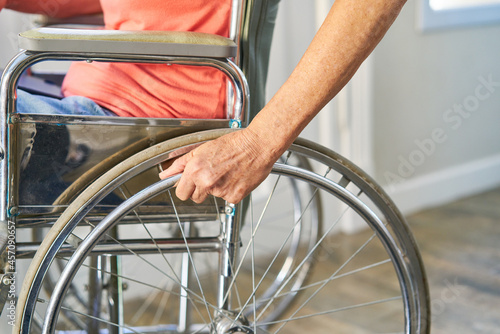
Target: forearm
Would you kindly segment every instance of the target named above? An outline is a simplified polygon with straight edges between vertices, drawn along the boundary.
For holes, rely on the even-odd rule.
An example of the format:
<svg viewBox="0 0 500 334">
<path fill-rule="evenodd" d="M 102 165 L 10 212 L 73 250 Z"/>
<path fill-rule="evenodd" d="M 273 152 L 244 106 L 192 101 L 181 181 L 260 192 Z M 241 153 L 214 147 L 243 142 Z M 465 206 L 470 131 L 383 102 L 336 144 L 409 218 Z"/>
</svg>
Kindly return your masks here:
<svg viewBox="0 0 500 334">
<path fill-rule="evenodd" d="M 238 203 L 262 182 L 269 174 L 273 164 L 325 104 L 333 98 L 349 80 L 363 61 L 376 46 L 398 14 L 405 0 L 336 0 L 326 20 L 291 76 L 271 100 L 255 118 L 246 129 L 231 133 L 204 144 L 176 160 L 169 168 L 159 175 L 164 178 L 183 172 L 175 193 L 182 200 L 191 199 L 198 203 L 204 201 L 209 194 L 222 198 L 232 203 Z"/>
<path fill-rule="evenodd" d="M 53 17 L 61 18 L 81 15 L 94 14 L 102 12 L 99 0 L 75 0 L 65 1 L 43 0 L 0 0 L 0 9 L 3 7 L 9 9 L 27 13 L 41 14 Z"/>
<path fill-rule="evenodd" d="M 325 21 L 291 76 L 266 106 L 250 124 L 248 129 L 254 138 L 259 142 L 259 147 L 263 145 L 271 156 L 266 157 L 275 161 L 325 105 L 335 96 L 350 79 L 362 63 L 379 42 L 395 19 L 406 0 L 336 0 Z"/>
</svg>

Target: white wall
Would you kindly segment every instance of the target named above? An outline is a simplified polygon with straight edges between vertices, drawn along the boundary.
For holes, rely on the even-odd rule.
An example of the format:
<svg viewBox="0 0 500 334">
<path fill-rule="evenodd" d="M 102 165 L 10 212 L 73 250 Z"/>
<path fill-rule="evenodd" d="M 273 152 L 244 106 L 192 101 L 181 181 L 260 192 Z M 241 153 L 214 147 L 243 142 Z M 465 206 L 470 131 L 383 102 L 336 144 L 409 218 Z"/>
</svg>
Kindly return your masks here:
<svg viewBox="0 0 500 334">
<path fill-rule="evenodd" d="M 332 2 L 332 0 L 317 0 L 313 1 L 293 0 L 281 0 L 276 23 L 271 51 L 270 63 L 266 93 L 268 99 L 274 95 L 291 73 L 297 64 L 313 38 L 317 30 L 316 17 L 315 5 L 322 2 Z M 318 122 L 313 122 L 304 132 L 302 136 L 318 141 L 321 136 Z"/>
<path fill-rule="evenodd" d="M 2 10 L 0 13 L 0 68 L 4 68 L 10 59 L 14 56 L 17 51 L 17 32 L 27 30 L 32 27 L 32 21 L 30 15 L 18 13 L 8 10 Z"/>
<path fill-rule="evenodd" d="M 407 213 L 434 206 L 495 187 L 500 184 L 500 65 L 497 59 L 500 54 L 500 26 L 496 25 L 471 27 L 422 33 L 416 27 L 416 2 L 410 0 L 384 39 L 375 51 L 365 74 L 366 85 L 371 88 L 362 99 L 368 105 L 371 128 L 367 131 L 372 139 L 364 142 L 372 145 L 366 152 L 373 151 L 373 157 L 363 158 L 363 149 L 346 150 L 345 138 L 339 134 L 346 130 L 339 126 L 339 98 L 335 99 L 328 115 L 323 111 L 320 115 L 322 122 L 315 121 L 303 135 L 350 156 L 356 163 L 369 170 L 391 195 L 402 210 Z M 272 52 L 270 77 L 268 91 L 269 96 L 276 91 L 291 71 L 314 35 L 313 22 L 313 7 L 311 3 L 298 0 L 282 0 Z M 325 131 L 320 125 L 325 119 L 329 119 L 327 127 L 334 137 L 326 140 Z M 350 120 L 351 132 L 360 126 L 356 121 Z M 314 1 L 316 5 L 325 1 Z"/>
<path fill-rule="evenodd" d="M 414 3 L 409 2 L 385 38 L 374 53 L 374 142 L 376 179 L 389 189 L 398 204 L 407 212 L 431 206 L 500 185 L 500 64 L 498 60 L 500 53 L 500 26 L 496 25 L 437 31 L 421 34 L 414 27 L 416 13 Z"/>
</svg>

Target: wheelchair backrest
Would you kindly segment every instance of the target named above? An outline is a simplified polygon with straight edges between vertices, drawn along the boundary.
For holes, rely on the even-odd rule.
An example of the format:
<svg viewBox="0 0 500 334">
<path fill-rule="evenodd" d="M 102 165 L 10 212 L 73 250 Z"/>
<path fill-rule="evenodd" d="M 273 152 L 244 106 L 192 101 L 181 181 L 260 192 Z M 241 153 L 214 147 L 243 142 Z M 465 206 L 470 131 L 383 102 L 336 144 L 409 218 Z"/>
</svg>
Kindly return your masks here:
<svg viewBox="0 0 500 334">
<path fill-rule="evenodd" d="M 243 16 L 240 46 L 240 65 L 247 79 L 251 94 L 250 101 L 250 120 L 261 110 L 265 103 L 265 88 L 266 84 L 272 38 L 280 0 L 245 0 L 246 5 Z"/>
</svg>

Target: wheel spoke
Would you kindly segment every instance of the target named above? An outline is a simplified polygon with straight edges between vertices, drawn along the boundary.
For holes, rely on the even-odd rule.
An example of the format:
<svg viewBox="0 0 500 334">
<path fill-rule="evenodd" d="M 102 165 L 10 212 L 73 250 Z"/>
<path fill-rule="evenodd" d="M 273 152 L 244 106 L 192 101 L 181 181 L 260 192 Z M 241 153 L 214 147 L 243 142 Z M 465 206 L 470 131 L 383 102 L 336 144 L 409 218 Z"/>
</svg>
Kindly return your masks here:
<svg viewBox="0 0 500 334">
<path fill-rule="evenodd" d="M 256 315 L 257 311 L 256 308 L 257 306 L 255 294 L 256 289 L 255 276 L 255 244 L 256 243 L 252 242 L 251 266 L 251 271 L 252 289 L 252 293 L 253 309 L 252 307 L 253 314 L 253 318 L 256 319 Z M 251 229 L 253 232 L 254 228 L 253 205 L 253 200 L 251 195 L 250 197 L 250 213 L 251 217 L 250 218 Z M 254 320 L 253 325 L 253 329 L 254 333 L 258 333 L 257 332 L 256 322 Z"/>
<path fill-rule="evenodd" d="M 204 300 L 203 296 L 201 296 L 197 295 L 194 291 L 190 290 L 189 287 L 183 285 L 175 274 L 175 270 L 170 266 L 174 273 L 174 278 L 172 277 L 167 273 L 156 265 L 150 261 L 148 260 L 140 254 L 137 253 L 129 247 L 128 247 L 124 244 L 115 238 L 111 236 L 107 235 L 111 240 L 115 242 L 133 255 L 140 259 L 167 278 L 173 281 L 174 282 L 183 289 L 187 291 L 192 295 L 196 297 L 200 300 Z M 129 279 L 130 281 L 130 278 L 126 278 Z"/>
<path fill-rule="evenodd" d="M 236 317 L 237 320 L 242 314 L 248 305 L 252 302 L 254 312 L 256 312 L 257 303 L 255 301 L 257 291 L 268 275 L 268 274 L 280 255 L 296 229 L 302 221 L 304 215 L 316 197 L 318 190 L 316 188 L 310 197 L 306 205 L 301 211 L 299 217 L 298 217 L 284 240 L 265 271 L 262 276 L 257 285 L 253 282 L 253 287 L 252 292 Z M 307 261 L 308 257 L 307 255 L 304 260 L 290 276 L 285 283 L 281 285 L 280 289 L 276 293 L 278 295 L 281 291 L 302 267 Z M 254 230 L 253 223 L 253 218 L 252 221 L 252 229 L 251 227 L 252 234 L 247 249 L 251 246 L 253 251 L 255 243 L 255 236 L 257 232 L 257 227 Z M 278 176 L 277 180 L 269 197 L 263 212 L 267 211 L 271 199 L 274 194 L 281 176 Z M 270 304 L 267 304 L 261 312 L 259 318 L 254 315 L 255 323 L 265 312 Z M 261 214 L 257 226 L 260 226 L 264 215 Z M 325 177 L 330 173 L 331 169 L 329 167 L 324 175 Z M 254 274 L 253 272 L 254 266 L 252 261 L 252 279 L 254 279 Z M 244 259 L 243 256 L 240 263 L 240 267 Z M 287 157 L 287 162 L 290 155 L 290 153 Z M 270 301 L 271 303 L 274 299 L 273 297 Z M 264 298 L 260 299 L 264 301 Z M 263 301 L 259 301 L 260 304 Z"/>
<path fill-rule="evenodd" d="M 276 181 L 273 187 L 270 195 L 269 195 L 264 208 L 255 227 L 252 232 L 249 243 L 246 247 L 244 253 L 240 256 L 240 261 L 234 274 L 231 283 L 229 284 L 228 291 L 223 299 L 225 303 L 229 295 L 229 292 L 232 288 L 235 283 L 236 278 L 238 275 L 243 265 L 243 260 L 247 255 L 253 243 L 254 238 L 263 221 L 265 214 L 270 204 L 280 179 L 280 175 Z"/>
<path fill-rule="evenodd" d="M 174 205 L 173 207 L 179 228 L 182 235 L 182 237 L 185 243 L 186 248 L 197 282 L 202 298 L 204 302 L 207 313 L 210 319 L 210 323 L 212 323 L 213 319 L 209 309 L 209 304 L 205 295 L 203 288 L 201 284 L 199 275 L 198 274 L 196 266 L 193 264 L 195 263 L 192 256 L 183 227 L 178 214 L 176 206 Z M 172 203 L 173 203 L 173 198 L 170 190 L 168 190 L 169 196 Z"/>
<path fill-rule="evenodd" d="M 75 310 L 75 309 L 64 306 L 62 306 L 61 309 L 78 315 L 86 318 L 91 319 L 117 327 L 129 330 L 133 332 L 134 333 L 140 334 L 140 332 L 137 332 L 134 328 L 127 326 L 123 325 L 119 325 L 105 319 L 95 317 L 91 315 Z M 46 304 L 49 302 L 48 301 L 42 298 L 38 298 L 37 301 L 42 304 Z"/>
<path fill-rule="evenodd" d="M 329 279 L 324 282 L 318 287 L 316 291 L 309 296 L 306 301 L 303 302 L 300 307 L 299 307 L 293 312 L 292 317 L 294 316 L 301 310 L 320 292 L 329 282 L 333 280 L 335 276 L 363 250 L 371 241 L 375 237 L 375 233 L 353 254 L 331 275 Z M 279 331 L 281 328 L 277 330 Z"/>
<path fill-rule="evenodd" d="M 299 271 L 302 267 L 318 248 L 338 224 L 348 210 L 347 207 L 341 214 L 331 225 L 325 233 L 321 237 L 309 251 L 302 261 L 297 267 L 294 271 L 281 286 L 277 293 L 278 295 Z M 258 321 L 262 317 L 264 313 L 271 305 L 275 298 L 272 298 L 266 305 L 262 311 L 257 319 Z"/>
<path fill-rule="evenodd" d="M 396 297 L 387 298 L 380 300 L 369 302 L 358 304 L 340 308 L 319 312 L 313 314 L 301 316 L 287 318 L 287 319 L 273 321 L 259 324 L 258 326 L 267 326 L 275 324 L 283 324 L 273 333 L 278 333 L 288 322 L 306 319 L 309 318 L 324 315 L 360 308 L 366 307 L 388 302 L 396 301 L 397 300 L 401 300 L 401 296 L 394 296 Z"/>
<path fill-rule="evenodd" d="M 325 282 L 330 283 L 331 281 L 346 277 L 357 274 L 364 271 L 375 268 L 382 265 L 387 264 L 392 262 L 389 258 L 385 260 L 381 261 L 347 272 L 343 274 L 338 274 L 332 277 L 332 276 L 326 279 L 322 280 L 309 284 L 303 286 L 298 289 L 282 293 L 277 294 L 270 298 L 261 298 L 260 302 L 268 301 L 280 298 L 285 296 L 289 294 L 303 292 L 301 291 L 306 291 L 312 288 L 323 285 Z"/>
<path fill-rule="evenodd" d="M 152 241 L 168 267 L 172 272 L 175 278 L 176 282 L 186 294 L 185 298 L 186 297 L 195 308 L 197 313 L 201 316 L 201 313 L 196 304 L 192 299 L 191 294 L 192 294 L 187 284 L 182 284 L 181 280 L 176 273 L 176 270 L 172 266 L 170 262 L 166 257 L 165 253 L 163 252 L 150 231 L 136 210 L 132 210 L 134 214 L 139 221 L 141 226 L 142 226 L 148 235 L 151 241 Z M 176 215 L 177 220 L 179 221 L 179 217 L 177 213 L 176 205 L 172 198 L 170 194 L 171 203 Z M 128 197 L 120 186 L 120 191 L 126 200 Z M 160 308 L 158 308 L 157 313 L 154 319 L 158 319 L 160 315 Z M 205 299 L 206 298 L 200 297 L 199 300 Z M 182 228 L 180 225 L 179 227 L 182 233 Z M 164 294 L 163 296 L 170 296 Z M 168 297 L 167 297 L 166 301 L 168 301 Z"/>
<path fill-rule="evenodd" d="M 180 297 L 181 295 L 180 293 L 168 288 L 168 283 L 173 284 L 177 284 L 170 279 L 167 282 L 167 288 L 162 288 L 161 285 L 154 284 L 150 284 L 140 280 L 135 279 L 129 276 L 119 275 L 113 272 L 108 271 L 97 268 L 84 263 L 82 267 L 89 269 L 98 270 L 107 275 L 121 278 L 126 281 L 134 283 L 150 288 L 158 293 Z M 198 309 L 197 304 L 206 305 L 206 301 L 200 296 L 193 292 L 189 293 L 197 299 L 190 299 L 193 305 L 201 318 L 202 316 Z M 98 318 L 88 314 L 85 314 L 87 318 L 91 318 L 96 320 L 100 320 L 107 323 L 108 321 L 102 318 Z M 150 291 L 150 296 L 147 298 L 154 298 L 154 293 Z M 208 305 L 214 310 L 218 309 L 214 306 L 210 304 Z M 60 259 L 68 261 L 68 258 L 58 258 Z M 78 313 L 84 314 L 82 311 Z M 130 323 L 134 323 L 133 319 Z M 139 309 L 138 311 L 144 312 Z M 139 316 L 135 316 L 136 318 Z"/>
</svg>

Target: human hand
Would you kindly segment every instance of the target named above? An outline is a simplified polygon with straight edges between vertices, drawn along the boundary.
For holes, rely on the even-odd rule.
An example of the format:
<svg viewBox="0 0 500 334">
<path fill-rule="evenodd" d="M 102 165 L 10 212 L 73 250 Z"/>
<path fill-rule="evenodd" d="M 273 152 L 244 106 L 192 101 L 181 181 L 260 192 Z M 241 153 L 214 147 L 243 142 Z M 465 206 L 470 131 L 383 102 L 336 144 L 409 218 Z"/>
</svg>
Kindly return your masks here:
<svg viewBox="0 0 500 334">
<path fill-rule="evenodd" d="M 176 194 L 179 199 L 186 200 L 190 198 L 197 203 L 201 203 L 210 195 L 222 198 L 231 203 L 238 203 L 260 184 L 269 174 L 274 163 L 277 159 L 249 129 L 245 129 L 230 133 L 212 141 L 206 143 L 174 161 L 172 165 L 158 175 L 163 179 L 183 172 L 183 174 L 177 185 Z"/>
</svg>

